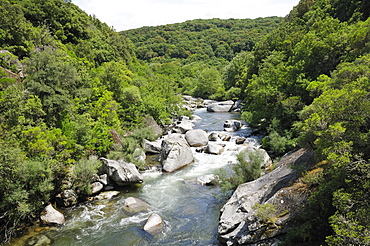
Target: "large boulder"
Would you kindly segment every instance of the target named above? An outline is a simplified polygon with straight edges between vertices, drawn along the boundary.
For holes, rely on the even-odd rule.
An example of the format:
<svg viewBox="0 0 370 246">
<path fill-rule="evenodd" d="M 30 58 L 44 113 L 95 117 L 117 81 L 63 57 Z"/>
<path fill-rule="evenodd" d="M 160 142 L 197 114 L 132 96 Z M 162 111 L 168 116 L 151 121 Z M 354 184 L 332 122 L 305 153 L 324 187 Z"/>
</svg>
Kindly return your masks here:
<svg viewBox="0 0 370 246">
<path fill-rule="evenodd" d="M 185 166 L 191 163 L 194 159 L 192 151 L 186 140 L 181 135 L 177 134 L 170 134 L 162 143 L 162 149 L 160 155 L 160 161 L 163 166 L 163 170 L 167 172 L 172 172 Z"/>
<path fill-rule="evenodd" d="M 148 219 L 146 223 L 143 228 L 144 230 L 153 235 L 157 234 L 163 231 L 163 230 L 165 226 L 163 219 L 157 214 L 152 214 Z"/>
<path fill-rule="evenodd" d="M 198 129 L 194 129 L 196 130 L 191 130 L 187 132 L 186 131 L 185 138 L 190 146 L 193 147 L 199 147 L 207 145 L 208 141 L 208 137 L 206 132 L 204 130 Z"/>
<path fill-rule="evenodd" d="M 137 213 L 141 212 L 146 211 L 149 209 L 149 204 L 139 198 L 129 197 L 124 200 L 124 203 L 123 208 L 126 212 L 133 213 Z"/>
<path fill-rule="evenodd" d="M 234 102 L 230 100 L 228 101 L 216 102 L 211 104 L 207 106 L 207 111 L 210 112 L 229 112 L 232 108 L 234 104 Z"/>
<path fill-rule="evenodd" d="M 65 223 L 65 218 L 63 214 L 55 209 L 53 207 L 50 203 L 49 205 L 45 207 L 40 216 L 41 221 L 45 224 L 55 224 L 60 225 L 64 223 Z"/>
<path fill-rule="evenodd" d="M 126 186 L 132 184 L 138 183 L 142 183 L 143 182 L 143 178 L 141 174 L 139 172 L 134 164 L 121 161 L 110 160 L 105 158 L 100 158 L 104 165 L 102 167 L 102 172 L 108 175 L 109 179 L 113 181 L 117 186 Z"/>
<path fill-rule="evenodd" d="M 144 149 L 147 153 L 154 154 L 159 154 L 161 150 L 161 148 L 162 140 L 158 139 L 158 140 L 152 142 L 147 140 L 144 140 Z"/>
<path fill-rule="evenodd" d="M 294 216 L 299 212 L 299 207 L 303 206 L 308 197 L 308 191 L 298 183 L 294 183 L 299 177 L 298 169 L 302 169 L 310 167 L 314 162 L 314 158 L 313 151 L 301 149 L 286 156 L 277 164 L 277 168 L 271 172 L 253 181 L 240 185 L 235 191 L 232 196 L 222 208 L 220 217 L 218 230 L 220 242 L 227 245 L 276 245 L 278 241 L 276 238 L 284 234 L 288 229 Z M 292 168 L 293 165 L 298 168 Z"/>
</svg>

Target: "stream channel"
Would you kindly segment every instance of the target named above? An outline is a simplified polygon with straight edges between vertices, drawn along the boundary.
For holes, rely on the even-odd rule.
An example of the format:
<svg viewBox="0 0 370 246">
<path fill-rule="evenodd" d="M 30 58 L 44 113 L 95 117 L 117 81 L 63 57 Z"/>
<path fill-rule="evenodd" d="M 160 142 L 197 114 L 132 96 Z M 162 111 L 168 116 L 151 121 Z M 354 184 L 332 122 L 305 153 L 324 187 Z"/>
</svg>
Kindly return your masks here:
<svg viewBox="0 0 370 246">
<path fill-rule="evenodd" d="M 62 226 L 42 233 L 52 240 L 51 246 L 65 246 L 80 245 L 87 246 L 108 245 L 112 246 L 175 245 L 218 245 L 217 236 L 218 221 L 221 208 L 226 201 L 218 186 L 203 186 L 192 181 L 196 178 L 204 175 L 211 174 L 236 162 L 236 155 L 242 146 L 235 144 L 235 137 L 242 136 L 250 136 L 251 129 L 243 125 L 241 130 L 234 132 L 225 132 L 223 127 L 224 121 L 232 119 L 239 119 L 240 113 L 208 113 L 205 108 L 195 109 L 194 114 L 200 116 L 202 120 L 194 123 L 194 129 L 204 129 L 209 133 L 214 131 L 232 135 L 231 141 L 226 142 L 218 141 L 225 146 L 223 153 L 219 155 L 214 155 L 196 152 L 193 147 L 194 162 L 183 169 L 170 173 L 164 173 L 153 171 L 143 173 L 144 183 L 137 188 L 133 189 L 122 190 L 120 195 L 109 200 L 101 200 L 86 203 L 65 211 L 66 223 Z M 128 197 L 137 197 L 149 203 L 151 207 L 150 211 L 132 215 L 128 214 L 122 209 L 124 200 Z M 158 235 L 152 236 L 142 229 L 149 216 L 154 213 L 159 214 L 165 222 L 165 230 Z M 248 137 L 247 141 L 257 143 L 256 138 Z"/>
</svg>

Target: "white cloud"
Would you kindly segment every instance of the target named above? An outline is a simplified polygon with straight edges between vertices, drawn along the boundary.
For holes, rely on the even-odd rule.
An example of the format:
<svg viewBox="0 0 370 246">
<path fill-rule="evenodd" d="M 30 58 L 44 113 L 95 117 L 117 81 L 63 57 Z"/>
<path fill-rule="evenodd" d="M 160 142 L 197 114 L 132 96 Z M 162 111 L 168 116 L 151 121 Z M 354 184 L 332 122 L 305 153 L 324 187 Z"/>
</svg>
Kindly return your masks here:
<svg viewBox="0 0 370 246">
<path fill-rule="evenodd" d="M 183 0 L 102 0 L 73 0 L 73 2 L 89 14 L 94 14 L 102 21 L 113 27 L 118 31 L 147 26 L 154 26 L 182 22 L 187 20 L 200 19 L 220 18 L 224 19 L 231 18 L 252 18 L 272 16 L 286 16 L 294 6 L 298 4 L 299 0 L 283 0 L 279 1 L 273 0 Z"/>
</svg>

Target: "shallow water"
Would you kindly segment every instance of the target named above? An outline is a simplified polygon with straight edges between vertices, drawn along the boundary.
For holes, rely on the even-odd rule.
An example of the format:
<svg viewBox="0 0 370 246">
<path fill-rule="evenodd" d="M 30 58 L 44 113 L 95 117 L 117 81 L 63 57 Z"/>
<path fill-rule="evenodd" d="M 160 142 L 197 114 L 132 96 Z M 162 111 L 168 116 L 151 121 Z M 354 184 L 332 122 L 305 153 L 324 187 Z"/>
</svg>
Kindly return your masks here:
<svg viewBox="0 0 370 246">
<path fill-rule="evenodd" d="M 220 210 L 225 201 L 225 197 L 221 195 L 220 187 L 214 186 L 202 186 L 194 182 L 194 178 L 209 174 L 213 174 L 231 164 L 236 162 L 236 154 L 241 148 L 230 141 L 221 143 L 225 145 L 225 151 L 220 155 L 197 153 L 193 147 L 195 162 L 186 167 L 173 173 L 165 174 L 158 172 L 144 172 L 144 183 L 136 188 L 122 190 L 120 195 L 110 200 L 97 201 L 80 205 L 75 208 L 64 211 L 67 222 L 62 227 L 42 233 L 52 240 L 52 245 L 59 246 L 84 245 L 88 246 L 101 245 L 133 246 L 152 245 L 217 245 L 217 229 Z M 231 113 L 209 113 L 204 109 L 197 109 L 194 113 L 204 119 L 195 124 L 197 129 L 204 129 L 208 131 L 223 131 L 223 125 L 226 120 L 239 118 L 239 114 Z M 124 199 L 131 196 L 140 198 L 150 204 L 150 211 L 136 214 L 129 214 L 122 209 Z M 149 216 L 154 213 L 159 214 L 165 222 L 165 230 L 160 235 L 152 236 L 142 229 Z M 232 135 L 234 139 L 238 135 L 246 136 L 250 135 L 251 129 L 246 127 L 235 133 L 223 133 Z M 249 138 L 249 142 L 257 142 L 255 138 Z"/>
</svg>

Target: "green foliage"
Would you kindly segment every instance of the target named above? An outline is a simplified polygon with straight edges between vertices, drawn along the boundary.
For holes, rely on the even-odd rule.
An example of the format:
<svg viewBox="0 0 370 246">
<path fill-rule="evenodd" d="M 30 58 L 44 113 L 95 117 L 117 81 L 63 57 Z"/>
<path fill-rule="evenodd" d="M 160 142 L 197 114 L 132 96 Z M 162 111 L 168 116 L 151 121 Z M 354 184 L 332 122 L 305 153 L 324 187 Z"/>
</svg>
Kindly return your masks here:
<svg viewBox="0 0 370 246">
<path fill-rule="evenodd" d="M 133 41 L 137 48 L 137 55 L 139 59 L 146 60 L 150 60 L 157 57 L 164 58 L 171 58 L 190 59 L 195 55 L 202 55 L 207 57 L 208 59 L 217 57 L 229 60 L 234 57 L 236 53 L 252 50 L 255 43 L 260 37 L 277 27 L 281 20 L 279 17 L 267 17 L 269 18 L 245 19 L 230 19 L 224 20 L 220 19 L 202 20 L 194 20 L 181 23 L 154 27 L 146 27 L 122 32 L 120 33 Z"/>
<path fill-rule="evenodd" d="M 72 177 L 72 187 L 76 192 L 81 200 L 85 198 L 89 195 L 91 195 L 91 183 L 93 175 L 97 173 L 101 165 L 101 162 L 94 157 L 87 158 L 80 159 L 78 162 L 76 162 L 72 169 L 71 175 Z"/>
<path fill-rule="evenodd" d="M 264 223 L 267 223 L 273 220 L 277 215 L 277 211 L 276 207 L 272 204 L 267 203 L 263 204 L 257 203 L 251 208 L 255 209 L 255 215 L 258 219 Z"/>
<path fill-rule="evenodd" d="M 14 235 L 20 222 L 25 221 L 29 222 L 34 219 L 42 209 L 44 204 L 47 203 L 50 197 L 50 193 L 53 189 L 53 182 L 51 160 L 33 160 L 27 159 L 24 152 L 18 146 L 0 139 L 0 182 L 3 184 L 0 188 L 0 194 L 2 198 L 0 205 L 0 217 L 1 225 L 0 230 L 2 235 L 4 235 L 3 240 L 7 241 Z"/>
<path fill-rule="evenodd" d="M 263 161 L 263 153 L 259 151 L 246 150 L 239 153 L 237 157 L 238 162 L 233 166 L 233 172 L 232 176 L 228 175 L 225 173 L 221 173 L 220 181 L 221 187 L 225 190 L 235 189 L 241 184 L 257 179 L 261 174 L 261 165 Z"/>
</svg>

